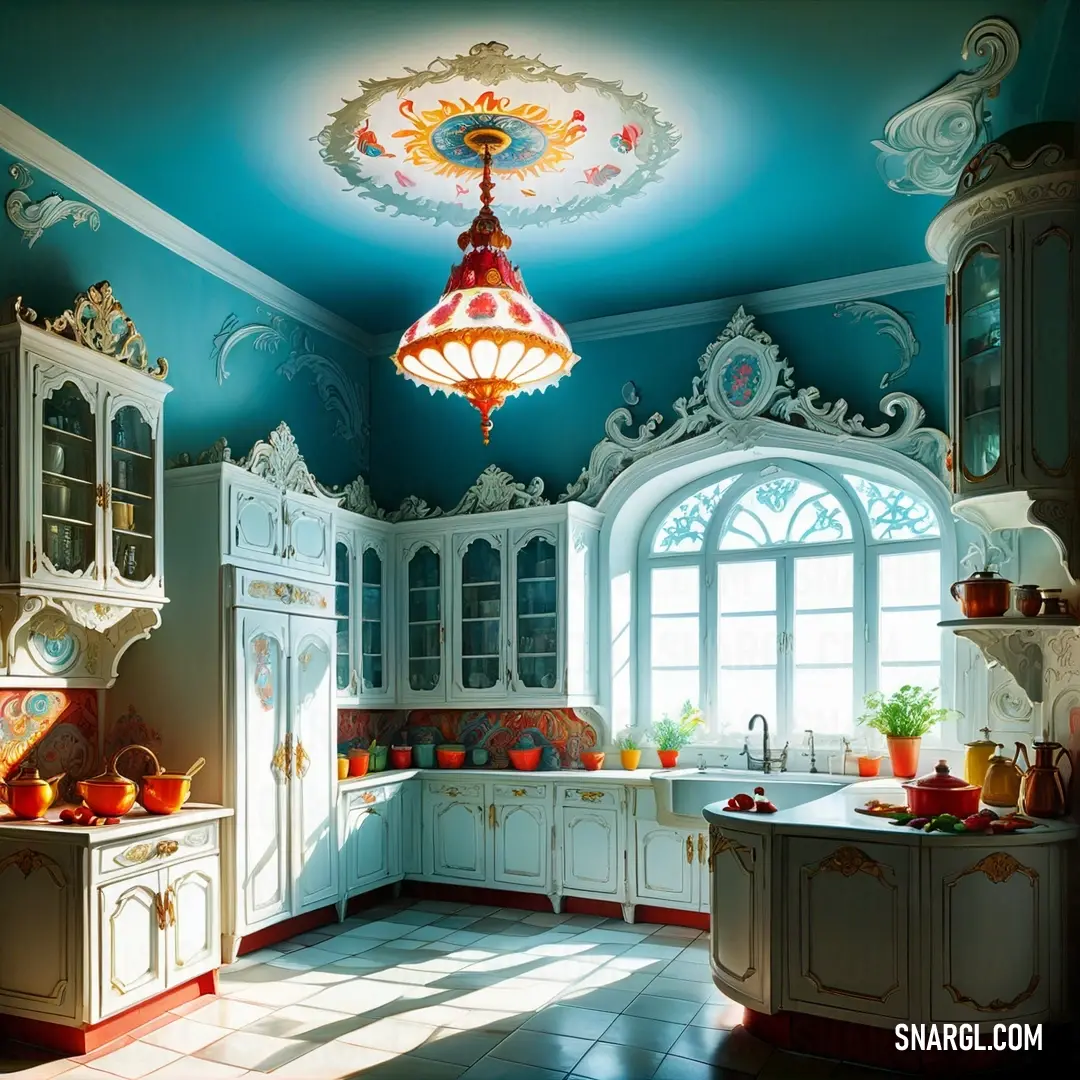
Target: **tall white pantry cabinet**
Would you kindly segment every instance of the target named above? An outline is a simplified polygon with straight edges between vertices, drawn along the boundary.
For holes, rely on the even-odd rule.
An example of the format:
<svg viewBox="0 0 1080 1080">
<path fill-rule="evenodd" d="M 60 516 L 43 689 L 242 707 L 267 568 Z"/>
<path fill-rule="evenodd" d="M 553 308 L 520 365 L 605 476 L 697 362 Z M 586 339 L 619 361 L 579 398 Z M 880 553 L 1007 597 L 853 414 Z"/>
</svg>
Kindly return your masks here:
<svg viewBox="0 0 1080 1080">
<path fill-rule="evenodd" d="M 334 502 L 321 494 L 300 458 L 290 458 L 291 440 L 278 430 L 268 443 L 258 443 L 241 467 L 227 460 L 167 472 L 165 541 L 173 601 L 159 638 L 130 651 L 111 700 L 122 707 L 153 709 L 146 722 L 161 733 L 169 762 L 184 763 L 204 756 L 208 763 L 194 781 L 192 800 L 221 803 L 235 810 L 222 841 L 222 950 L 225 963 L 234 961 L 243 936 L 335 902 L 338 896 L 334 585 L 333 580 Z"/>
</svg>

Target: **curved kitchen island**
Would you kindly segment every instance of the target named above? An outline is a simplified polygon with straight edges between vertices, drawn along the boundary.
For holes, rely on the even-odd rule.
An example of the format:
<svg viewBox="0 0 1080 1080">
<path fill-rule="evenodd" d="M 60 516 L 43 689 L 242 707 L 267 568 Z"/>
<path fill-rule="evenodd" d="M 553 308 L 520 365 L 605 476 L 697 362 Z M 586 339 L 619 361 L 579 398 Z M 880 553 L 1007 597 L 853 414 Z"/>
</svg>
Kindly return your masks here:
<svg viewBox="0 0 1080 1080">
<path fill-rule="evenodd" d="M 819 799 L 770 815 L 731 812 L 715 802 L 703 810 L 710 824 L 711 964 L 714 981 L 725 994 L 763 1020 L 781 1012 L 890 1028 L 900 1023 L 973 1023 L 986 1030 L 1001 1022 L 1042 1023 L 1064 1018 L 1066 984 L 1064 888 L 1067 856 L 1079 829 L 1074 824 L 1052 820 L 1042 827 L 1003 836 L 927 834 L 853 812 L 871 798 L 903 804 L 905 794 L 894 779 L 851 784 Z"/>
</svg>

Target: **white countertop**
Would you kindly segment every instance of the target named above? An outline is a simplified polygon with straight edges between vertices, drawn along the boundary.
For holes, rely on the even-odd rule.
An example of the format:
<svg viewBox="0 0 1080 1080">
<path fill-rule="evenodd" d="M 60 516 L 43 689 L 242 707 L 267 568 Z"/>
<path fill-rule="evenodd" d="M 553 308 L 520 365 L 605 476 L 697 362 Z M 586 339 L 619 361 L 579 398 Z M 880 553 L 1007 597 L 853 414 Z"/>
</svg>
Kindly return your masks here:
<svg viewBox="0 0 1080 1080">
<path fill-rule="evenodd" d="M 415 778 L 437 781 L 451 781 L 456 778 L 504 782 L 514 779 L 579 784 L 601 784 L 612 783 L 650 785 L 653 774 L 662 770 L 640 769 L 636 770 L 608 769 L 594 770 L 572 769 L 525 771 L 513 769 L 473 768 L 443 769 L 408 768 L 396 770 L 384 770 L 339 781 L 339 790 L 343 792 L 389 783 L 401 782 Z"/>
<path fill-rule="evenodd" d="M 786 835 L 817 834 L 838 830 L 854 835 L 914 844 L 930 843 L 1011 845 L 1016 844 L 1058 843 L 1072 839 L 1080 833 L 1080 827 L 1070 821 L 1042 819 L 1040 827 L 1003 834 L 925 832 L 893 824 L 891 819 L 873 817 L 856 813 L 854 808 L 863 806 L 871 799 L 902 805 L 907 800 L 899 781 L 890 778 L 869 780 L 850 784 L 825 797 L 773 814 L 728 811 L 723 803 L 712 803 L 702 811 L 709 823 L 763 833 L 773 832 Z"/>
<path fill-rule="evenodd" d="M 190 803 L 176 813 L 169 815 L 153 815 L 136 806 L 115 825 L 85 826 L 60 823 L 59 815 L 64 806 L 56 805 L 47 812 L 45 818 L 31 821 L 18 819 L 10 815 L 0 817 L 0 839 L 44 840 L 72 844 L 82 847 L 92 847 L 100 844 L 202 824 L 233 816 L 233 810 L 215 805 Z"/>
</svg>

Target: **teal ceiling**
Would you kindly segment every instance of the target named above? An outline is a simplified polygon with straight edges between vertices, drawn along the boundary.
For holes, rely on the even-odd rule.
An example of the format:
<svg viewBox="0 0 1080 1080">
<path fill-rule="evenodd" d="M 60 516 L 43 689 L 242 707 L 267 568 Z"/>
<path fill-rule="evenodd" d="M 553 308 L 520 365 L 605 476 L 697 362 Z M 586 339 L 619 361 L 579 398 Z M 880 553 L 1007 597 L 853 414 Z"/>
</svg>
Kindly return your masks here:
<svg viewBox="0 0 1080 1080">
<path fill-rule="evenodd" d="M 447 93 L 449 118 L 466 86 L 446 82 L 400 90 L 384 83 L 494 40 L 578 78 L 570 93 L 552 89 L 551 80 L 488 86 L 483 73 L 466 87 L 473 99 L 490 89 L 524 111 L 512 135 L 522 173 L 500 177 L 495 194 L 530 291 L 563 322 L 694 301 L 925 261 L 924 231 L 942 199 L 890 192 L 877 171 L 873 146 L 891 115 L 981 60 L 958 55 L 968 28 L 989 14 L 1008 18 L 1021 37 L 1021 62 L 992 103 L 991 131 L 1037 118 L 1068 0 L 832 0 L 518 1 L 496 5 L 282 0 L 95 4 L 90 19 L 84 4 L 37 0 L 33 23 L 52 31 L 6 51 L 0 75 L 1 103 L 256 268 L 376 334 L 402 328 L 435 301 L 455 256 L 459 219 L 477 204 L 476 174 L 440 176 L 409 158 L 405 131 L 433 131 L 440 124 L 419 114 Z M 361 106 L 346 107 L 335 130 L 331 114 L 362 94 L 361 79 L 377 85 L 366 133 L 355 137 Z M 563 155 L 529 172 L 536 129 Z M 452 140 L 462 162 L 461 129 L 445 123 L 431 141 Z M 357 176 L 372 178 L 367 197 L 357 193 Z M 635 144 L 658 150 L 648 167 Z"/>
</svg>

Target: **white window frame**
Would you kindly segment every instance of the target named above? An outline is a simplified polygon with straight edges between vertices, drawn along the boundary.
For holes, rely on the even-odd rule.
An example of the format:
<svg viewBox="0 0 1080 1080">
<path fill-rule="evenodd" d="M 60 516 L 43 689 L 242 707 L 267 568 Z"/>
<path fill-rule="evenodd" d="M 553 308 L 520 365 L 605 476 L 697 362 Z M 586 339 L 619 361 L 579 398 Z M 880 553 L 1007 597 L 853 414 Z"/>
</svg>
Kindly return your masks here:
<svg viewBox="0 0 1080 1080">
<path fill-rule="evenodd" d="M 878 572 L 880 555 L 936 550 L 945 570 L 945 549 L 952 537 L 932 500 L 913 483 L 884 482 L 916 494 L 931 507 L 937 520 L 938 535 L 923 539 L 873 540 L 867 513 L 843 476 L 860 476 L 875 484 L 873 470 L 864 471 L 848 460 L 812 465 L 781 457 L 734 464 L 694 480 L 663 499 L 648 516 L 640 536 L 637 561 L 638 656 L 635 701 L 636 727 L 646 727 L 659 718 L 652 715 L 652 651 L 651 570 L 656 567 L 695 566 L 699 568 L 699 704 L 706 719 L 707 732 L 696 744 L 741 745 L 742 729 L 720 731 L 718 720 L 719 660 L 715 637 L 719 630 L 717 579 L 719 563 L 776 561 L 777 571 L 776 609 L 778 638 L 777 697 L 779 715 L 767 717 L 775 739 L 799 743 L 803 730 L 793 716 L 794 658 L 783 659 L 781 641 L 790 650 L 794 628 L 794 559 L 844 554 L 853 555 L 853 681 L 853 716 L 859 715 L 864 694 L 876 684 L 880 668 L 879 649 L 880 614 Z M 819 485 L 836 498 L 850 521 L 850 540 L 790 543 L 721 552 L 717 546 L 718 535 L 735 504 L 748 492 L 768 481 L 774 475 L 791 476 Z M 658 530 L 672 509 L 698 492 L 734 475 L 739 478 L 723 492 L 706 528 L 700 550 L 694 552 L 656 553 L 651 549 Z M 943 639 L 937 660 L 940 677 L 940 699 L 946 704 L 952 701 L 952 665 Z M 936 730 L 925 741 L 934 745 L 947 734 Z"/>
</svg>

